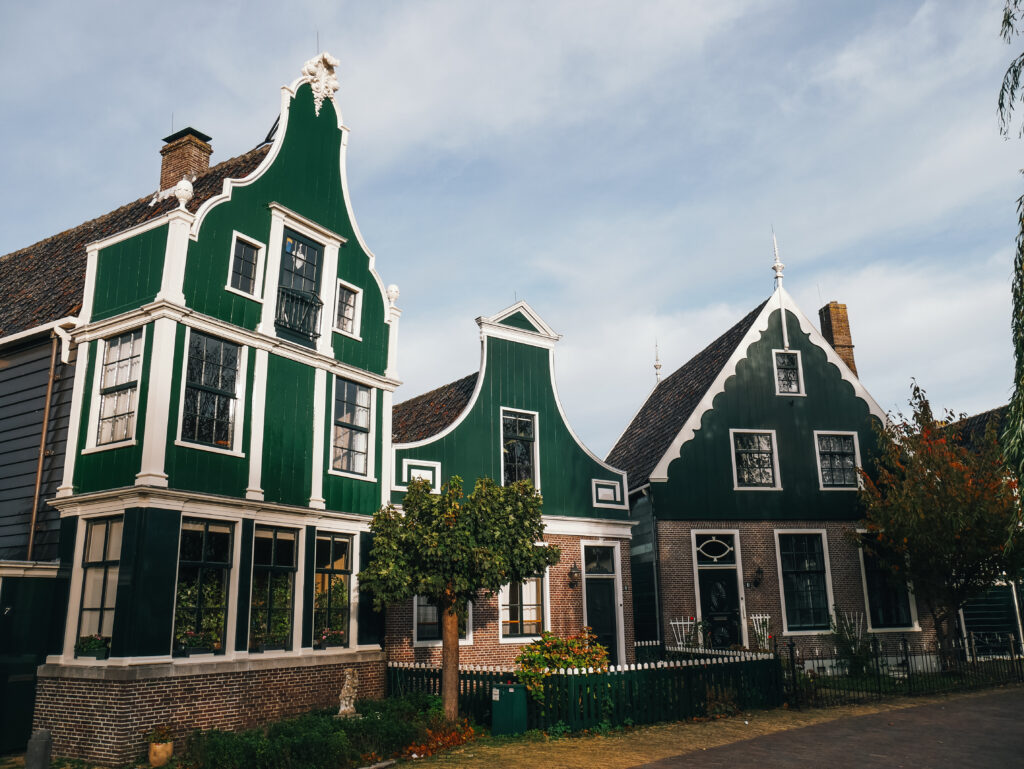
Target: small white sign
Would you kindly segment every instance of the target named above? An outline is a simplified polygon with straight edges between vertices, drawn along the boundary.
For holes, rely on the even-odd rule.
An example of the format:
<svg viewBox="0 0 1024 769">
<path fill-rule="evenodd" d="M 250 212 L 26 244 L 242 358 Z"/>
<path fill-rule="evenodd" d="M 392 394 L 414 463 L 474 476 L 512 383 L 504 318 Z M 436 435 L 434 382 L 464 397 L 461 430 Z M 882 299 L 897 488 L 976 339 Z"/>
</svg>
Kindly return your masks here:
<svg viewBox="0 0 1024 769">
<path fill-rule="evenodd" d="M 492 701 L 500 701 L 500 691 L 498 687 L 492 687 Z"/>
</svg>

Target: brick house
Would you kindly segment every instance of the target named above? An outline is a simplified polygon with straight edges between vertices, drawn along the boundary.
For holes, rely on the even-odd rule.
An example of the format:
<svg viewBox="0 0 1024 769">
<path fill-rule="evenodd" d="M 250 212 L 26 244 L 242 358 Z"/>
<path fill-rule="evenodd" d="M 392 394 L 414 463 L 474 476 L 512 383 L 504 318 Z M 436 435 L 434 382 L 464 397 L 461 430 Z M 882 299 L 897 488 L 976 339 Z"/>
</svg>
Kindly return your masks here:
<svg viewBox="0 0 1024 769">
<path fill-rule="evenodd" d="M 608 455 L 607 461 L 628 471 L 634 528 L 632 566 L 635 630 L 638 640 L 675 642 L 681 628 L 692 635 L 694 624 L 703 623 L 712 646 L 765 646 L 769 635 L 808 650 L 829 646 L 830 619 L 834 612 L 861 614 L 868 632 L 883 638 L 892 633 L 921 634 L 914 598 L 903 585 L 892 585 L 856 545 L 858 468 L 869 459 L 875 440 L 873 430 L 886 416 L 857 377 L 845 305 L 832 302 L 820 310 L 821 333 L 798 308 L 782 286 L 782 265 L 776 261 L 776 288 L 773 294 L 671 375 L 659 382 Z"/>
</svg>

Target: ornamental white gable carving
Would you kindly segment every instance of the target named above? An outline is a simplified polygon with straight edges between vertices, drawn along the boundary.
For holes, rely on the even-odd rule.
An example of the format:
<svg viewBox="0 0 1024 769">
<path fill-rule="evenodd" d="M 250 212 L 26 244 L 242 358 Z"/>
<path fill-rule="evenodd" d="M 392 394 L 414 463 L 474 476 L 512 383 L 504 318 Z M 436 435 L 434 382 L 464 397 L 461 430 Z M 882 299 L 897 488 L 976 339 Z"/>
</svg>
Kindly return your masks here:
<svg viewBox="0 0 1024 769">
<path fill-rule="evenodd" d="M 302 70 L 302 76 L 308 79 L 311 85 L 314 96 L 315 114 L 319 116 L 323 101 L 327 99 L 334 100 L 334 95 L 339 88 L 339 83 L 334 70 L 339 65 L 340 61 L 328 53 L 324 52 L 305 63 Z"/>
</svg>

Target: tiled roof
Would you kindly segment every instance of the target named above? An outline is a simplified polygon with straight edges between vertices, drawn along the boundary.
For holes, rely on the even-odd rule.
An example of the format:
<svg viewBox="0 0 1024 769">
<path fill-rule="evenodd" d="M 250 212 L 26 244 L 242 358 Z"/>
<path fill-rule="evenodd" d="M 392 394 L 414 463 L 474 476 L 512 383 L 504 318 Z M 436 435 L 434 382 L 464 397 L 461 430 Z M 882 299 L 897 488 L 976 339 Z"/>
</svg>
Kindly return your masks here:
<svg viewBox="0 0 1024 769">
<path fill-rule="evenodd" d="M 1004 423 L 1009 406 L 1003 406 L 998 408 L 967 417 L 955 423 L 952 427 L 959 428 L 961 440 L 964 445 L 972 448 L 980 445 L 983 438 L 989 422 L 993 420 L 997 438 L 1001 439 Z"/>
<path fill-rule="evenodd" d="M 393 440 L 397 443 L 407 443 L 425 439 L 442 431 L 454 422 L 468 404 L 476 385 L 478 374 L 474 373 L 453 382 L 393 406 Z"/>
<path fill-rule="evenodd" d="M 82 304 L 86 262 L 86 245 L 163 215 L 177 206 L 177 200 L 171 197 L 150 206 L 151 194 L 101 216 L 27 247 L 0 257 L 0 337 L 8 336 L 63 317 L 76 315 Z M 269 150 L 269 145 L 263 145 L 249 152 L 217 164 L 193 182 L 194 195 L 187 208 L 194 213 L 207 200 L 222 191 L 224 179 L 247 177 L 259 164 Z"/>
<path fill-rule="evenodd" d="M 647 483 L 652 472 L 764 307 L 766 300 L 685 364 L 658 384 L 610 452 L 606 460 L 610 465 L 627 471 L 630 488 L 636 488 Z"/>
</svg>

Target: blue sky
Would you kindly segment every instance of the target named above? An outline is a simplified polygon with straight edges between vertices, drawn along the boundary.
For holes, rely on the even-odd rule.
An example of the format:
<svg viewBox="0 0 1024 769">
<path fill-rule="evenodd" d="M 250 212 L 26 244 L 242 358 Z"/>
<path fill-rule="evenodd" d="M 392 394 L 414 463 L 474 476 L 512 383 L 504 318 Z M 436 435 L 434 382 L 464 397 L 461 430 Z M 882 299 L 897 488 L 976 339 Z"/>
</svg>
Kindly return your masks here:
<svg viewBox="0 0 1024 769">
<path fill-rule="evenodd" d="M 292 81 L 319 46 L 341 59 L 339 102 L 349 128 L 349 184 L 355 213 L 384 281 L 401 287 L 400 400 L 477 370 L 479 349 L 474 320 L 525 298 L 564 337 L 556 349 L 557 378 L 567 416 L 594 452 L 604 455 L 652 387 L 654 340 L 670 373 L 771 293 L 772 225 L 786 266 L 786 287 L 811 318 L 831 298 L 848 304 L 860 378 L 886 410 L 903 406 L 915 376 L 939 407 L 974 413 L 1006 402 L 1011 384 L 1009 289 L 1022 142 L 998 134 L 995 104 L 1002 73 L 1015 50 L 998 38 L 1002 2 L 597 2 L 419 2 L 14 3 L 0 5 L 0 253 L 10 252 L 156 190 L 162 136 L 188 124 L 213 136 L 214 163 L 259 144 L 275 117 L 280 86 Z"/>
</svg>

